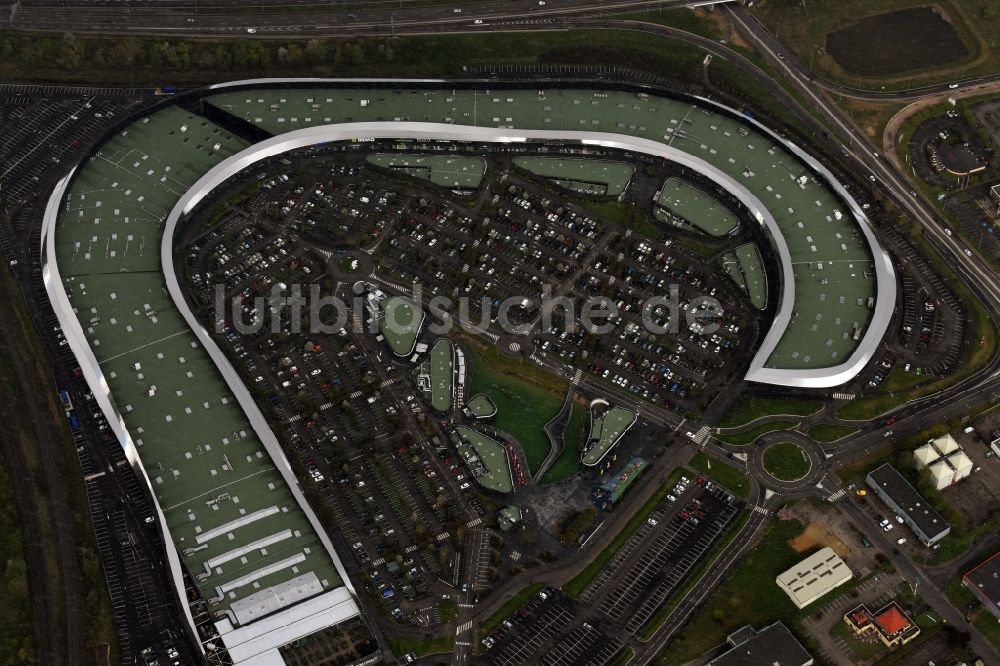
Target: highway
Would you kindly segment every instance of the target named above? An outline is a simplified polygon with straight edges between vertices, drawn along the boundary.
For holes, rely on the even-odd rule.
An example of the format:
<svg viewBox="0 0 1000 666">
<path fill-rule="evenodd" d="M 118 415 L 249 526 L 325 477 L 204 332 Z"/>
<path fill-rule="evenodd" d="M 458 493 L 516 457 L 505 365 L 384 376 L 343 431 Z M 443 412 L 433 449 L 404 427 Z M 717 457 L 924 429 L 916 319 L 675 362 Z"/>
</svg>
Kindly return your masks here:
<svg viewBox="0 0 1000 666">
<path fill-rule="evenodd" d="M 61 33 L 65 32 L 127 35 L 186 36 L 242 36 L 246 37 L 383 35 L 425 33 L 457 28 L 469 32 L 489 32 L 545 23 L 556 24 L 578 16 L 606 16 L 625 12 L 693 6 L 734 0 L 615 0 L 580 2 L 573 0 L 501 0 L 492 2 L 400 8 L 357 9 L 350 12 L 263 14 L 209 14 L 178 10 L 167 11 L 142 9 L 122 11 L 121 6 L 109 8 L 66 9 L 60 12 L 47 8 L 21 7 L 10 15 L 9 26 L 18 30 Z"/>
</svg>

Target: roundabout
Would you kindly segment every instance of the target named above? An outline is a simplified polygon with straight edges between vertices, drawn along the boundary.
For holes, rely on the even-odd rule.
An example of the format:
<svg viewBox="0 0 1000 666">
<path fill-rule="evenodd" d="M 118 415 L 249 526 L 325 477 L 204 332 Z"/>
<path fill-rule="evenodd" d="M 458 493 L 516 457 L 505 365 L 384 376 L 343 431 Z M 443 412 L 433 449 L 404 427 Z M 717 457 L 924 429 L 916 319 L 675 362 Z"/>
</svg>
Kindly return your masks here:
<svg viewBox="0 0 1000 666">
<path fill-rule="evenodd" d="M 762 461 L 765 469 L 771 477 L 781 481 L 792 482 L 802 479 L 810 472 L 812 465 L 804 450 L 795 443 L 787 440 L 781 440 L 767 446 L 763 453 Z"/>
<path fill-rule="evenodd" d="M 826 472 L 825 458 L 821 447 L 801 433 L 791 430 L 780 430 L 767 433 L 759 438 L 749 454 L 748 465 L 754 477 L 758 479 L 762 485 L 785 494 L 791 494 L 811 491 L 821 480 Z"/>
</svg>

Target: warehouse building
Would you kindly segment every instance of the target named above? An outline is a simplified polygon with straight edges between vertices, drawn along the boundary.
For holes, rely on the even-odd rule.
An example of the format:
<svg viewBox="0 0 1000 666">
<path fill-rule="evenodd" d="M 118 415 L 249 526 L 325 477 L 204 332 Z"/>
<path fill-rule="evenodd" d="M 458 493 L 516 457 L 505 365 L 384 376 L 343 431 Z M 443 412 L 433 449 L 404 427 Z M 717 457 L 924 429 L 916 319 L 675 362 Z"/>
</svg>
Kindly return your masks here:
<svg viewBox="0 0 1000 666">
<path fill-rule="evenodd" d="M 777 622 L 758 631 L 748 625 L 726 637 L 732 648 L 723 654 L 708 662 L 706 666 L 793 666 L 811 666 L 815 663 L 813 658 L 792 634 L 783 623 Z"/>
<path fill-rule="evenodd" d="M 776 582 L 788 595 L 797 608 L 802 609 L 832 590 L 847 582 L 853 578 L 853 574 L 844 562 L 830 547 L 822 549 L 791 568 L 777 577 Z"/>
<path fill-rule="evenodd" d="M 885 464 L 867 474 L 866 481 L 875 494 L 905 521 L 924 544 L 929 546 L 935 544 L 950 533 L 951 527 L 944 519 L 891 464 Z"/>
<path fill-rule="evenodd" d="M 942 490 L 954 484 L 971 475 L 974 465 L 972 461 L 962 448 L 950 434 L 930 440 L 924 445 L 915 450 L 914 456 L 917 469 L 927 474 L 936 490 Z"/>
<path fill-rule="evenodd" d="M 963 576 L 963 583 L 984 606 L 988 610 L 1000 621 L 1000 551 L 973 569 Z"/>
</svg>

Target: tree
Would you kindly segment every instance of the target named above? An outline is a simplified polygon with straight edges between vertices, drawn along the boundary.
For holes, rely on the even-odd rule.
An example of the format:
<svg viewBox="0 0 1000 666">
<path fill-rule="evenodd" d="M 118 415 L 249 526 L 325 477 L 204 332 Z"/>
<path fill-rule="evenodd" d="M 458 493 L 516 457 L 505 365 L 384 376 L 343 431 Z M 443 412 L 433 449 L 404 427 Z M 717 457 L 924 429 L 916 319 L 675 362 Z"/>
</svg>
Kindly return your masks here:
<svg viewBox="0 0 1000 666">
<path fill-rule="evenodd" d="M 306 63 L 313 66 L 326 65 L 328 53 L 326 48 L 319 40 L 313 39 L 308 41 L 304 49 L 304 58 Z"/>
<path fill-rule="evenodd" d="M 133 65 L 140 56 L 142 52 L 142 47 L 136 38 L 130 37 L 125 37 L 117 42 L 115 48 L 119 61 L 123 64 L 128 66 Z"/>
</svg>

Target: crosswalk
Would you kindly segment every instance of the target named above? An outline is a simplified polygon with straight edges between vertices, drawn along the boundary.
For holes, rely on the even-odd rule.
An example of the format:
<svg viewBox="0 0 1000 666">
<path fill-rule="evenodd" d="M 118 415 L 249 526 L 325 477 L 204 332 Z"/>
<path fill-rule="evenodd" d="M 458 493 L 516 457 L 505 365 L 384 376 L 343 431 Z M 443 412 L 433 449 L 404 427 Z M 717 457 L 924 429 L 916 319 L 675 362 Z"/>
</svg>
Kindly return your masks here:
<svg viewBox="0 0 1000 666">
<path fill-rule="evenodd" d="M 770 510 L 765 507 L 759 505 L 752 507 L 752 511 L 767 516 L 771 514 Z"/>
<path fill-rule="evenodd" d="M 456 627 L 456 636 L 460 635 L 468 631 L 472 628 L 473 622 L 470 620 Z"/>
<path fill-rule="evenodd" d="M 363 393 L 359 390 L 352 392 L 349 397 L 352 399 L 356 399 L 362 397 Z"/>
<path fill-rule="evenodd" d="M 391 386 L 394 382 L 395 381 L 391 378 L 385 380 L 380 384 L 380 388 L 387 388 Z"/>
<path fill-rule="evenodd" d="M 482 522 L 482 517 L 478 517 L 466 523 L 466 527 L 471 528 L 475 527 L 481 524 Z"/>
<path fill-rule="evenodd" d="M 847 494 L 846 490 L 842 488 L 828 496 L 827 499 L 829 502 L 833 503 L 841 499 Z"/>
<path fill-rule="evenodd" d="M 700 445 L 704 444 L 706 440 L 707 440 L 711 433 L 711 428 L 707 426 L 702 426 L 700 429 L 691 435 L 691 439 Z"/>
<path fill-rule="evenodd" d="M 853 393 L 835 392 L 833 395 L 833 399 L 840 400 L 852 400 L 855 398 L 855 394 Z"/>
<path fill-rule="evenodd" d="M 573 376 L 571 381 L 573 385 L 579 385 L 583 373 L 582 369 L 577 369 Z"/>
</svg>

